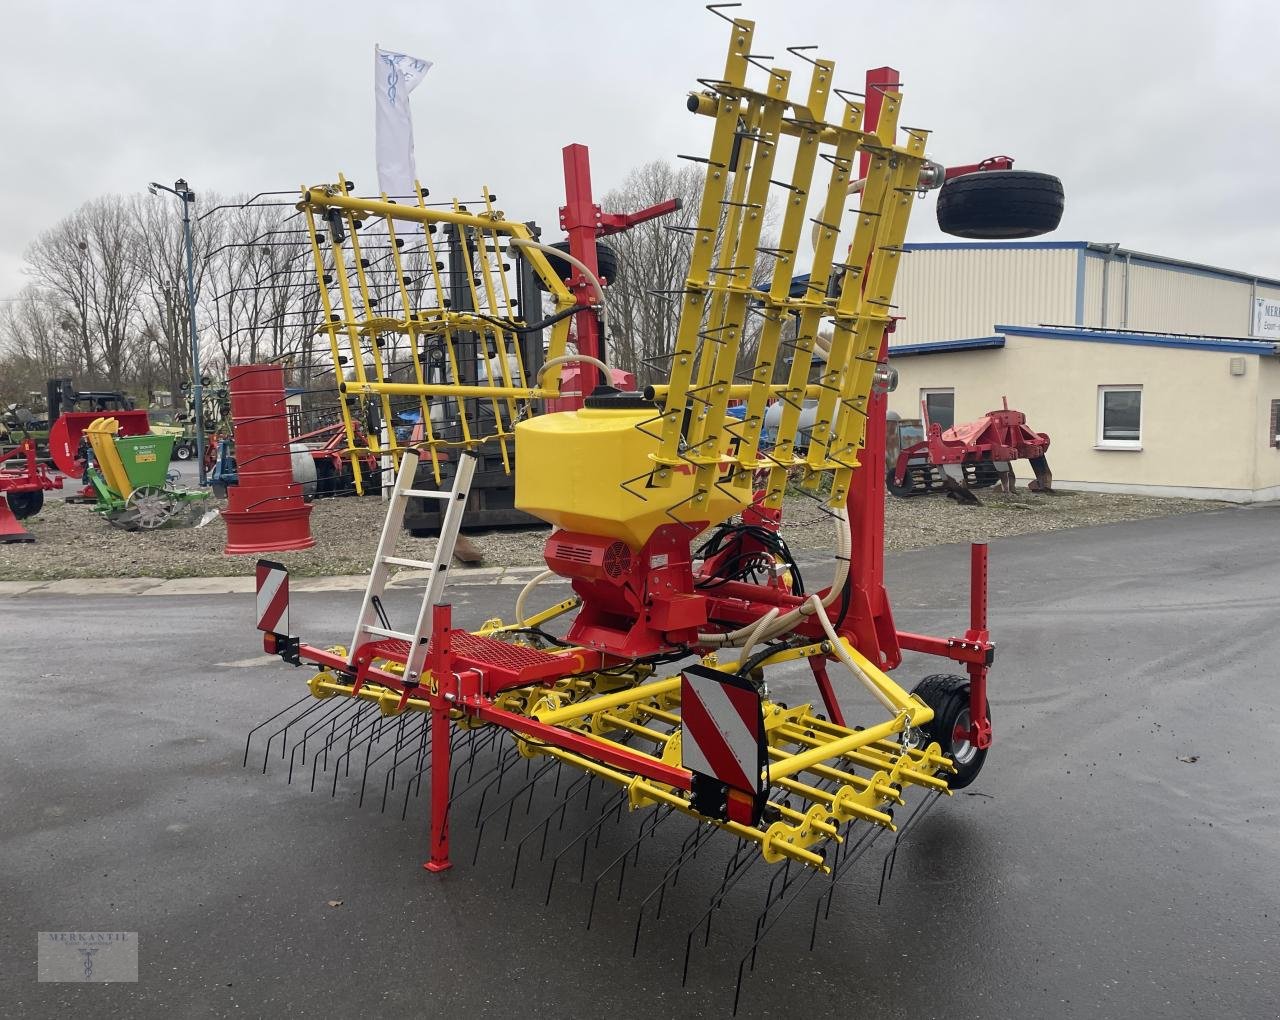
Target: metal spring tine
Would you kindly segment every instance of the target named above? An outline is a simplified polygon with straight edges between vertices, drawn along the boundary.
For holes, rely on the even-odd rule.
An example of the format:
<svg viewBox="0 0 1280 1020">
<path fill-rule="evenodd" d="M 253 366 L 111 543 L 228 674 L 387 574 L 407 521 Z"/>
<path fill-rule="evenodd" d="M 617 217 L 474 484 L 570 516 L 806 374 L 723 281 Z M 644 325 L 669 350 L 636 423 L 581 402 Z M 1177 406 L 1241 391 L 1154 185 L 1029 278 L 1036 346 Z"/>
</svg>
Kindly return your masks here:
<svg viewBox="0 0 1280 1020">
<path fill-rule="evenodd" d="M 797 879 L 799 886 L 791 897 L 777 909 L 772 919 L 757 935 L 751 946 L 741 959 L 738 966 L 732 1015 L 736 1015 L 739 1002 L 745 964 L 750 957 L 753 971 L 756 952 L 759 945 L 792 904 L 796 902 L 814 877 L 822 873 L 815 868 L 804 868 L 805 876 Z"/>
<path fill-rule="evenodd" d="M 529 792 L 531 805 L 533 788 L 545 773 L 556 764 L 554 760 L 540 767 L 539 772 L 505 801 L 494 808 L 481 818 L 477 811 L 477 821 L 478 833 L 471 863 L 475 866 L 488 820 L 505 807 L 508 808 L 506 823 L 502 840 L 505 844 L 509 835 L 513 807 L 516 800 L 525 792 Z"/>
<path fill-rule="evenodd" d="M 361 781 L 357 806 L 362 807 L 370 766 L 398 746 L 403 738 L 407 714 L 402 712 L 395 722 L 395 738 L 389 746 L 380 750 L 376 758 L 372 757 L 373 748 L 381 743 L 382 727 L 378 727 L 376 737 L 367 743 L 364 763 L 361 774 Z"/>
<path fill-rule="evenodd" d="M 328 758 L 331 747 L 342 740 L 342 736 L 337 729 L 337 721 L 336 716 L 320 753 L 313 755 L 313 766 L 310 789 L 314 793 L 318 769 L 322 760 L 326 773 L 328 768 Z M 361 721 L 366 709 L 370 707 L 365 702 L 356 702 L 356 711 L 350 714 L 348 720 L 343 722 L 343 728 L 347 731 L 348 747 L 350 743 L 352 729 Z M 336 790 L 337 763 L 341 758 L 335 760 L 335 788 Z"/>
<path fill-rule="evenodd" d="M 793 46 L 786 48 L 789 53 L 817 67 L 818 63 L 808 56 L 802 51 L 813 50 L 819 48 L 817 44 L 810 44 L 812 45 Z"/>
<path fill-rule="evenodd" d="M 851 89 L 840 89 L 832 87 L 831 91 L 833 92 L 847 103 L 850 103 L 856 106 L 859 99 L 867 99 L 866 92 L 855 92 Z"/>
<path fill-rule="evenodd" d="M 450 789 L 450 801 L 460 799 L 480 787 L 482 803 L 491 787 L 500 787 L 500 781 L 506 769 L 520 755 L 513 741 L 512 745 L 497 751 L 497 757 L 493 764 L 478 776 L 462 786 L 460 791 L 457 786 L 457 775 L 453 777 Z M 460 774 L 463 766 L 459 764 L 455 769 L 455 773 Z M 499 743 L 505 734 L 498 736 Z"/>
<path fill-rule="evenodd" d="M 317 732 L 332 720 L 336 726 L 337 718 L 353 709 L 354 703 L 340 701 L 335 704 L 331 703 L 327 705 L 323 702 L 317 702 L 326 709 L 321 713 L 321 717 L 306 727 L 300 741 L 296 742 L 289 756 L 289 780 L 291 784 L 295 760 L 301 750 L 301 764 L 305 765 L 307 744 L 313 732 Z M 284 747 L 282 746 L 281 758 L 284 756 Z"/>
<path fill-rule="evenodd" d="M 722 905 L 727 894 L 756 863 L 763 859 L 762 853 L 757 845 L 749 852 L 749 859 L 739 865 L 740 855 L 744 848 L 741 844 L 726 867 L 725 875 L 720 885 L 712 895 L 708 908 L 687 933 L 682 978 L 682 987 L 687 983 L 692 947 L 693 936 L 705 921 L 704 947 L 709 945 L 714 914 Z"/>
<path fill-rule="evenodd" d="M 478 744 L 473 730 L 467 731 L 464 737 L 451 746 L 454 752 L 465 742 L 468 746 L 467 758 L 464 763 L 458 765 L 451 776 L 450 793 L 451 798 L 457 795 L 457 782 L 461 772 L 462 764 L 466 764 L 468 789 L 473 785 L 474 763 L 478 754 L 483 752 L 496 742 L 500 743 L 506 732 L 495 728 L 488 733 L 482 736 Z M 505 767 L 503 764 L 507 753 L 503 752 L 499 758 L 498 765 Z M 491 769 L 481 775 L 479 782 L 494 770 Z"/>
<path fill-rule="evenodd" d="M 620 902 L 625 878 L 628 858 L 634 849 L 638 863 L 639 847 L 646 835 L 652 835 L 659 825 L 675 812 L 674 806 L 668 806 L 651 813 L 640 823 L 638 836 L 597 875 L 593 884 L 586 924 L 587 929 L 590 930 L 599 886 L 604 877 L 616 866 L 621 865 L 616 900 Z M 648 834 L 645 830 L 646 825 L 650 826 Z"/>
<path fill-rule="evenodd" d="M 820 895 L 814 904 L 814 915 L 811 927 L 810 952 L 814 948 L 819 917 L 819 910 L 825 898 L 826 907 L 822 914 L 822 920 L 828 919 L 836 885 L 853 866 L 887 830 L 878 825 L 871 825 L 853 845 L 846 844 L 840 865 L 832 870 L 831 881 L 825 897 Z M 854 823 L 852 821 L 846 828 L 846 838 Z"/>
<path fill-rule="evenodd" d="M 418 761 L 419 766 L 415 774 L 410 776 L 405 785 L 404 798 L 401 817 L 402 821 L 406 819 L 410 792 L 413 791 L 415 797 L 420 795 L 423 776 L 428 772 L 431 763 L 425 752 L 425 745 L 420 749 Z M 452 804 L 453 792 L 457 777 L 465 763 L 460 763 L 453 768 L 450 780 L 450 792 L 449 803 Z M 450 742 L 450 754 L 455 753 L 465 739 L 465 735 L 461 732 L 455 733 Z"/>
<path fill-rule="evenodd" d="M 775 885 L 781 877 L 782 883 L 778 898 L 785 896 L 789 883 L 792 861 L 788 858 L 781 868 L 775 868 L 770 878 L 765 894 L 764 905 L 756 920 L 755 929 L 757 940 L 762 926 L 767 919 L 770 909 L 773 904 Z M 751 967 L 754 969 L 755 961 L 755 955 L 753 950 Z"/>
<path fill-rule="evenodd" d="M 719 169 L 723 169 L 725 164 L 718 162 L 714 162 L 707 157 L 685 154 L 676 154 L 676 158 L 689 161 L 713 166 Z M 710 231 L 713 228 L 705 228 L 695 227 L 690 229 Z"/>
<path fill-rule="evenodd" d="M 251 729 L 247 734 L 244 759 L 241 767 L 247 767 L 251 741 L 253 736 L 256 732 L 303 703 L 312 699 L 312 695 L 308 693 L 297 700 L 274 714 Z"/>
<path fill-rule="evenodd" d="M 581 840 L 584 844 L 583 855 L 583 870 L 585 870 L 586 843 L 590 835 L 603 825 L 609 814 L 613 812 L 615 800 L 619 813 L 628 793 L 625 788 L 618 791 L 611 797 L 606 800 L 604 808 L 594 822 L 571 839 L 553 859 L 544 905 L 549 904 L 560 859 Z"/>
<path fill-rule="evenodd" d="M 366 746 L 366 761 L 373 746 L 379 741 L 382 723 L 385 718 L 380 711 L 375 711 L 370 719 L 361 724 L 361 730 L 368 730 L 355 740 L 356 733 L 349 734 L 346 750 L 336 759 L 330 798 L 336 797 L 336 789 L 343 760 L 346 759 L 346 769 L 342 778 L 349 778 L 350 762 L 352 750 L 358 751 L 361 745 Z"/>
<path fill-rule="evenodd" d="M 583 883 L 585 879 L 585 870 L 587 854 L 588 841 L 584 841 L 582 845 L 582 856 L 580 865 L 579 884 Z M 612 813 L 614 824 L 620 824 L 622 808 L 626 802 L 620 799 Z M 598 849 L 603 830 L 603 823 L 596 828 L 594 848 Z M 606 813 L 605 820 L 609 817 Z"/>
<path fill-rule="evenodd" d="M 423 713 L 418 729 L 404 726 L 405 720 L 402 716 L 400 730 L 395 741 L 388 747 L 380 752 L 374 760 L 366 763 L 365 776 L 362 781 L 358 806 L 362 806 L 366 786 L 367 774 L 370 767 L 388 754 L 398 755 L 399 751 L 411 741 L 421 736 L 419 730 L 427 729 L 428 717 Z M 392 769 L 397 759 L 393 756 Z M 406 734 L 404 730 L 412 731 Z"/>
<path fill-rule="evenodd" d="M 561 812 L 561 826 L 569 802 L 578 796 L 581 791 L 574 788 L 581 786 L 585 789 L 592 777 L 585 772 L 566 788 L 565 799 L 555 806 L 544 818 L 529 829 L 517 842 L 511 887 L 515 888 L 524 845 L 526 841 L 541 829 L 542 839 L 539 861 L 544 859 L 551 820 L 557 812 Z"/>
<path fill-rule="evenodd" d="M 262 773 L 266 774 L 270 751 L 270 746 L 276 736 L 283 736 L 280 757 L 284 759 L 288 744 L 287 732 L 294 725 L 312 713 L 322 709 L 332 711 L 336 706 L 332 703 L 327 703 L 321 700 L 314 700 L 313 704 L 288 721 L 285 726 L 269 735 L 264 750 Z"/>
<path fill-rule="evenodd" d="M 353 737 L 367 713 L 377 711 L 372 705 L 361 701 L 358 705 L 356 712 L 344 723 L 347 733 L 347 748 L 350 749 Z M 332 742 L 336 745 L 341 740 L 341 736 L 336 734 L 336 725 L 330 734 L 338 738 Z M 325 757 L 325 766 L 326 772 L 328 765 L 328 748 L 326 748 Z M 335 761 L 335 773 L 337 772 L 338 764 L 341 760 L 340 756 Z"/>
<path fill-rule="evenodd" d="M 921 801 L 896 834 L 892 848 L 886 855 L 882 867 L 881 881 L 877 899 L 877 906 L 882 904 L 883 894 L 886 882 L 891 879 L 898 849 L 903 839 L 937 802 L 940 796 L 940 792 L 935 792 Z"/>
<path fill-rule="evenodd" d="M 706 841 L 714 827 L 695 821 L 695 827 L 682 843 L 676 858 L 668 867 L 659 883 L 642 899 L 637 909 L 637 918 L 633 941 L 633 958 L 637 953 L 645 909 L 654 896 L 659 896 L 656 916 L 660 918 L 665 894 L 665 889 L 673 875 L 678 875 L 680 868 L 696 851 L 701 842 Z"/>
<path fill-rule="evenodd" d="M 385 809 L 389 791 L 394 788 L 395 778 L 401 763 L 417 758 L 419 762 L 423 759 L 427 750 L 432 745 L 431 726 L 424 724 L 417 748 L 410 747 L 409 753 L 402 758 L 397 752 L 384 777 L 384 789 L 380 813 L 385 813 Z"/>
</svg>

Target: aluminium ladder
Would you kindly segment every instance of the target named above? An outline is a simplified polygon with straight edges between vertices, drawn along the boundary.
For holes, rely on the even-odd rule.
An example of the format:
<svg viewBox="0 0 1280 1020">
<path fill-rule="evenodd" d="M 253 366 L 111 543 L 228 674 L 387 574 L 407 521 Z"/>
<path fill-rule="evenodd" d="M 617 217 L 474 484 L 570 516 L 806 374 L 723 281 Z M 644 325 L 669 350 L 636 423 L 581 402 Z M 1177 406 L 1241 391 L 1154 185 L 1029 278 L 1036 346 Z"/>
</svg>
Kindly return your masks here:
<svg viewBox="0 0 1280 1020">
<path fill-rule="evenodd" d="M 403 451 L 350 650 L 353 662 L 364 644 L 385 639 L 407 643 L 404 678 L 416 684 L 421 674 L 431 636 L 430 631 L 433 610 L 441 601 L 447 573 L 461 526 L 477 460 L 473 453 L 465 452 L 459 455 L 452 489 L 447 491 L 413 488 L 419 457 L 416 450 Z M 410 497 L 443 500 L 446 505 L 434 555 L 431 562 L 393 555 Z M 387 626 L 382 606 L 382 599 L 393 565 L 429 570 L 428 584 L 412 632 L 398 631 Z"/>
</svg>

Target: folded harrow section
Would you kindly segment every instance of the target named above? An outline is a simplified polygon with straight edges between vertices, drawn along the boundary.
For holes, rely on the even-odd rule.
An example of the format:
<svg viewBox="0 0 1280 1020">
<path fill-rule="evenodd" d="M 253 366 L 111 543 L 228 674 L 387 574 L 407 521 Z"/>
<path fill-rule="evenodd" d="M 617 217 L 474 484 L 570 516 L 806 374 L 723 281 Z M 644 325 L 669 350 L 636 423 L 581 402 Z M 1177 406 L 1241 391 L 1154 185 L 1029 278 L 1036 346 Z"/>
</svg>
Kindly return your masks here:
<svg viewBox="0 0 1280 1020">
<path fill-rule="evenodd" d="M 428 455 L 438 485 L 441 459 L 488 444 L 496 444 L 509 471 L 513 424 L 532 412 L 531 400 L 557 395 L 572 312 L 579 307 L 524 223 L 508 220 L 485 188 L 480 209 L 471 209 L 456 202 L 429 206 L 420 187 L 416 205 L 354 195 L 342 175 L 336 184 L 303 188 L 299 205 L 311 244 L 322 313 L 341 394 L 374 400 L 387 427 L 385 447 L 375 430 L 364 431 L 345 398 L 340 404 L 357 491 L 362 491 L 361 455 L 390 454 L 397 466 L 403 445 L 394 428 L 392 398 L 416 398 L 421 432 L 408 443 Z M 516 255 L 527 262 L 554 303 L 555 312 L 544 320 L 537 287 L 518 288 Z M 541 329 L 551 327 L 544 350 Z"/>
</svg>

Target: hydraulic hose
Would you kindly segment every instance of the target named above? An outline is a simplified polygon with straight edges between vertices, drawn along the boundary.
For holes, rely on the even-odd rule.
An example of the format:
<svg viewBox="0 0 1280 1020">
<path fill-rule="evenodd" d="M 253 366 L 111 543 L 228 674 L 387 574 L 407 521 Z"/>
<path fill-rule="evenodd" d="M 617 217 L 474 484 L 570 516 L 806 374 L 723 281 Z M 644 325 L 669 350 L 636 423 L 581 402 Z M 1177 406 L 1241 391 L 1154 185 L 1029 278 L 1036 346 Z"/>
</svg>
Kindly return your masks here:
<svg viewBox="0 0 1280 1020">
<path fill-rule="evenodd" d="M 525 605 L 528 598 L 537 586 L 555 575 L 554 571 L 547 569 L 535 576 L 523 587 L 516 600 L 515 607 L 516 627 L 528 627 L 525 615 Z"/>
<path fill-rule="evenodd" d="M 566 363 L 583 362 L 591 364 L 601 372 L 603 381 L 607 383 L 610 377 L 608 366 L 602 361 L 590 355 L 578 354 L 566 354 L 548 360 L 540 368 L 537 375 L 537 382 L 541 387 L 544 374 L 550 369 Z"/>
<path fill-rule="evenodd" d="M 851 536 L 847 512 L 842 508 L 836 515 L 838 523 L 834 577 L 831 587 L 825 596 L 815 596 L 786 613 L 766 622 L 767 615 L 733 631 L 721 634 L 700 633 L 697 640 L 699 644 L 715 647 L 735 646 L 748 638 L 754 643 L 771 640 L 789 632 L 807 616 L 817 613 L 825 617 L 825 610 L 842 592 L 848 578 L 848 563 L 851 551 Z M 758 629 L 763 622 L 763 629 Z"/>
<path fill-rule="evenodd" d="M 607 314 L 607 302 L 603 286 L 597 275 L 588 268 L 581 260 L 558 248 L 528 239 L 510 238 L 509 246 L 520 248 L 532 248 L 567 262 L 579 270 L 590 281 L 596 292 L 599 306 L 597 312 L 603 332 Z"/>
</svg>

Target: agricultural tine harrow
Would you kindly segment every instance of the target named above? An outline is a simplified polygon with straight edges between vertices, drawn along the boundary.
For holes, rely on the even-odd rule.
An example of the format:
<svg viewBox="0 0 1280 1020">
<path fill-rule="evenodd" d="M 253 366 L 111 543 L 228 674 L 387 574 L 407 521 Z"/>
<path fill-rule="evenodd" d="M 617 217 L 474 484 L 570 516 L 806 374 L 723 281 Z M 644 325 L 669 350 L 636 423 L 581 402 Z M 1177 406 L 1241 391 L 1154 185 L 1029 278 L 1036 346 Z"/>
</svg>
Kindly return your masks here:
<svg viewBox="0 0 1280 1020">
<path fill-rule="evenodd" d="M 881 862 L 880 902 L 904 841 L 942 797 L 976 779 L 991 740 L 985 681 L 995 653 L 986 623 L 986 546 L 972 548 L 970 627 L 950 639 L 897 630 L 883 585 L 884 396 L 876 383 L 909 214 L 918 195 L 944 181 L 943 168 L 925 159 L 926 131 L 899 127 L 902 96 L 892 69 L 870 71 L 865 96 L 835 88 L 835 63 L 796 47 L 808 79 L 798 85 L 754 45 L 754 22 L 714 10 L 732 28 L 723 72 L 689 96 L 688 109 L 712 123 L 700 202 L 678 237 L 690 254 L 684 285 L 669 295 L 680 313 L 663 381 L 637 393 L 601 385 L 577 410 L 543 413 L 567 364 L 611 378 L 587 337 L 606 339 L 607 289 L 587 264 L 542 245 L 523 222 L 506 217 L 489 192 L 473 207 L 357 197 L 345 181 L 303 188 L 300 203 L 334 364 L 352 366 L 339 387 L 357 487 L 359 458 L 387 453 L 396 463 L 385 523 L 348 645 L 310 645 L 291 632 L 287 572 L 279 563 L 259 562 L 257 608 L 265 649 L 311 671 L 307 694 L 251 730 L 243 757 L 339 795 L 399 808 L 403 819 L 420 802 L 430 831 L 426 869 L 440 873 L 468 854 L 475 869 L 506 853 L 512 898 L 542 911 L 576 884 L 586 927 L 630 934 L 632 955 L 670 956 L 688 982 L 700 947 L 736 965 L 735 1009 L 769 934 L 808 918 L 810 950 L 844 880 L 889 831 L 895 836 Z M 491 448 L 515 476 L 515 507 L 554 526 L 543 553 L 548 568 L 520 592 L 511 622 L 491 618 L 473 631 L 455 626 L 445 582 L 480 456 Z M 830 584 L 814 589 L 785 541 L 784 496 L 793 483 L 826 514 L 836 536 Z M 379 404 L 389 419 L 391 398 L 414 398 L 421 413 L 420 439 L 356 440 L 347 402 Z M 441 526 L 432 560 L 396 554 L 408 498 L 439 501 Z M 960 664 L 965 675 L 933 674 L 909 692 L 890 676 L 908 649 Z M 506 279 L 517 259 L 540 280 L 551 314 L 516 301 Z M 412 608 L 393 596 L 396 567 L 425 572 L 425 590 Z M 531 608 L 538 585 L 557 574 L 573 593 L 545 609 Z M 813 675 L 814 697 L 783 702 L 774 693 L 798 671 Z M 662 923 L 682 926 L 684 943 L 645 937 Z M 814 252 L 808 276 L 796 275 L 806 239 Z M 764 236 L 771 201 L 778 202 L 777 237 Z M 771 404 L 781 409 L 767 441 L 763 426 Z M 545 349 L 530 350 L 529 336 L 546 331 Z M 463 280 L 468 300 L 450 301 Z"/>
</svg>

